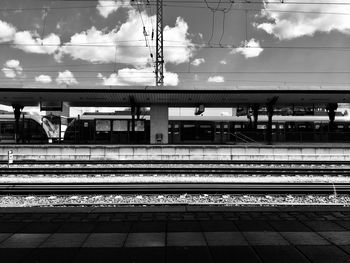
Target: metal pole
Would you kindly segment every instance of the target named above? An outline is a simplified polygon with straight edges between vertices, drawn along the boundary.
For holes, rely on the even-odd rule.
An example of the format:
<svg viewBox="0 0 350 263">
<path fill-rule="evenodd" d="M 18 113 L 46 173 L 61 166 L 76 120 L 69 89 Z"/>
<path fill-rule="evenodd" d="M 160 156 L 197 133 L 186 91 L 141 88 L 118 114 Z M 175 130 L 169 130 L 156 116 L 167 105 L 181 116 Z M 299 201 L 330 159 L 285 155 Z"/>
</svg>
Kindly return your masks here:
<svg viewBox="0 0 350 263">
<path fill-rule="evenodd" d="M 163 50 L 163 0 L 157 0 L 156 8 L 157 10 L 157 15 L 156 19 L 157 23 L 156 28 L 156 66 L 155 70 L 156 76 L 156 86 L 161 86 L 161 88 L 164 84 L 164 80 L 163 69 L 164 65 Z"/>
</svg>

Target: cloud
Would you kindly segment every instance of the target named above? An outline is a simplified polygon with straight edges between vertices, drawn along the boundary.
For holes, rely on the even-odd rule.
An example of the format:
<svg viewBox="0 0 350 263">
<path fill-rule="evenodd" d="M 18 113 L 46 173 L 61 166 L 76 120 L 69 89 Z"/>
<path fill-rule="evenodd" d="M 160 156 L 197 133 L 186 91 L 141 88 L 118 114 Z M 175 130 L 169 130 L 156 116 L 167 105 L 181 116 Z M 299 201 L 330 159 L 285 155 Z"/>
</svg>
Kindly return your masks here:
<svg viewBox="0 0 350 263">
<path fill-rule="evenodd" d="M 130 2 L 128 0 L 118 1 L 108 1 L 99 0 L 98 3 L 97 7 L 96 7 L 99 12 L 99 14 L 105 18 L 106 18 L 111 14 L 115 12 L 121 7 L 128 7 L 130 6 Z"/>
<path fill-rule="evenodd" d="M 75 60 L 83 60 L 95 63 L 108 63 L 115 62 L 121 64 L 126 64 L 140 68 L 144 68 L 151 65 L 152 61 L 149 48 L 144 45 L 143 25 L 139 13 L 131 9 L 128 13 L 128 20 L 119 27 L 107 32 L 103 30 L 99 30 L 94 27 L 76 34 L 72 36 L 69 42 L 65 43 L 61 49 L 62 53 L 70 56 Z M 166 63 L 178 64 L 188 62 L 194 51 L 194 46 L 188 36 L 188 24 L 181 18 L 177 18 L 175 26 L 173 27 L 166 26 L 164 29 L 164 57 Z M 156 20 L 155 16 L 149 17 L 146 12 L 142 12 L 141 15 L 144 22 L 146 30 L 152 28 L 151 22 Z M 155 48 L 150 48 L 155 58 Z M 84 45 L 91 45 L 85 48 Z M 156 44 L 152 43 L 153 47 Z"/>
<path fill-rule="evenodd" d="M 125 86 L 136 85 L 155 86 L 155 79 L 154 70 L 151 66 L 146 68 L 138 69 L 130 68 L 119 69 L 117 73 L 112 73 L 109 77 L 105 77 L 100 72 L 97 77 L 103 81 L 103 85 L 112 86 Z M 178 81 L 178 76 L 176 73 L 166 72 L 164 74 L 164 86 L 174 86 L 178 85 L 179 79 Z"/>
<path fill-rule="evenodd" d="M 20 62 L 17 60 L 8 60 L 4 65 L 3 69 L 2 67 L 3 74 L 4 72 L 5 77 L 10 78 L 15 78 L 18 76 L 22 75 L 23 68 L 20 66 Z"/>
<path fill-rule="evenodd" d="M 226 60 L 222 60 L 221 59 L 220 64 L 225 65 L 227 64 L 227 61 Z"/>
<path fill-rule="evenodd" d="M 59 72 L 58 74 L 58 78 L 57 76 L 56 81 L 58 84 L 62 84 L 71 85 L 78 84 L 78 82 L 75 78 L 73 74 L 68 70 L 63 71 L 65 72 Z"/>
<path fill-rule="evenodd" d="M 196 66 L 198 66 L 206 61 L 205 60 L 204 58 L 198 58 L 194 60 L 191 62 L 191 65 Z"/>
<path fill-rule="evenodd" d="M 94 63 L 103 63 L 114 62 L 115 58 L 115 52 L 116 48 L 112 44 L 116 42 L 115 30 L 108 33 L 105 33 L 96 29 L 97 28 L 93 27 L 92 28 L 82 32 L 73 35 L 68 43 L 65 43 L 61 50 L 63 54 L 68 54 L 75 60 L 81 59 L 87 61 Z M 92 46 L 86 47 L 83 45 L 90 45 L 92 44 L 97 44 Z"/>
<path fill-rule="evenodd" d="M 8 23 L 0 20 L 0 41 L 1 43 L 6 42 L 12 41 L 15 33 L 16 33 L 16 31 L 15 27 Z"/>
<path fill-rule="evenodd" d="M 253 38 L 247 42 L 243 43 L 242 42 L 242 47 L 237 48 L 232 50 L 231 52 L 232 54 L 239 53 L 245 56 L 245 58 L 250 58 L 259 56 L 260 54 L 263 50 L 264 49 L 260 47 L 260 43 Z"/>
<path fill-rule="evenodd" d="M 285 40 L 292 39 L 304 36 L 311 36 L 315 34 L 315 32 L 324 32 L 328 33 L 334 30 L 340 31 L 345 34 L 350 34 L 350 15 L 333 14 L 336 13 L 350 13 L 350 6 L 346 5 L 328 4 L 321 4 L 330 2 L 327 0 L 309 0 L 309 4 L 284 4 L 278 4 L 278 12 L 276 10 L 277 5 L 272 4 L 268 4 L 268 1 L 265 1 L 265 8 L 261 11 L 261 16 L 267 18 L 267 22 L 254 24 L 257 28 L 263 30 L 281 40 Z M 300 0 L 295 0 L 296 3 L 306 1 Z"/>
<path fill-rule="evenodd" d="M 40 82 L 46 84 L 47 84 L 52 82 L 52 78 L 48 75 L 39 75 L 41 76 L 36 76 L 35 79 L 36 82 Z"/>
<path fill-rule="evenodd" d="M 10 68 L 15 69 L 18 71 L 22 71 L 22 67 L 20 66 L 20 62 L 17 60 L 8 60 L 5 64 L 6 66 Z"/>
<path fill-rule="evenodd" d="M 10 78 L 15 78 L 17 75 L 15 70 L 8 68 L 2 68 L 3 74 L 4 72 L 5 77 Z"/>
<path fill-rule="evenodd" d="M 225 81 L 223 76 L 212 76 L 214 77 L 209 77 L 208 80 L 208 82 L 215 83 L 223 83 Z"/>
<path fill-rule="evenodd" d="M 174 27 L 165 26 L 164 31 L 164 54 L 165 62 L 167 63 L 180 64 L 188 61 L 193 55 L 195 48 L 193 42 L 187 37 L 189 36 L 188 29 L 188 24 L 180 17 L 178 17 Z"/>
<path fill-rule="evenodd" d="M 41 39 L 36 32 L 25 31 L 22 31 L 15 33 L 13 43 L 14 44 L 16 48 L 20 49 L 28 53 L 45 54 L 54 54 L 58 52 L 60 44 L 61 44 L 60 37 L 55 34 L 52 33 L 45 37 L 46 38 Z"/>
</svg>

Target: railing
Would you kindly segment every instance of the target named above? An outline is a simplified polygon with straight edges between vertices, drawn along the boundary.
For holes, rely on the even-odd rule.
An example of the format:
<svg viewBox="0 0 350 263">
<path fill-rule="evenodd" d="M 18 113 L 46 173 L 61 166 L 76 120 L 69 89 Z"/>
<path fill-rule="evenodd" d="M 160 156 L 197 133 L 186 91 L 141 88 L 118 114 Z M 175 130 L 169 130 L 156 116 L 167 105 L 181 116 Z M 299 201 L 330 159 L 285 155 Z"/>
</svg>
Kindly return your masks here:
<svg viewBox="0 0 350 263">
<path fill-rule="evenodd" d="M 234 132 L 236 133 L 228 133 L 232 135 L 236 138 L 237 141 L 237 139 L 244 142 L 245 143 L 258 143 L 258 142 L 251 138 L 239 132 Z"/>
</svg>

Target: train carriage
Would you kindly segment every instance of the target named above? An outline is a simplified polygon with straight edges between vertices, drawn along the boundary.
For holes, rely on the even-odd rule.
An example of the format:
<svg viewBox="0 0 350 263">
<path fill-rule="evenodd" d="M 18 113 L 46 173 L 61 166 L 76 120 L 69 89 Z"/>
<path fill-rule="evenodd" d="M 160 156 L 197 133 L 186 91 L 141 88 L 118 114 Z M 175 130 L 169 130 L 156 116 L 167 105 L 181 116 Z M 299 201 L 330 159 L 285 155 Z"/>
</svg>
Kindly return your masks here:
<svg viewBox="0 0 350 263">
<path fill-rule="evenodd" d="M 257 128 L 246 116 L 169 116 L 168 132 L 169 144 L 226 144 L 244 142 L 265 142 L 267 139 L 267 117 L 263 115 L 258 118 Z M 145 114 L 142 118 L 133 121 L 129 114 L 117 113 L 90 113 L 77 118 L 71 119 L 64 137 L 65 143 L 85 143 L 108 144 L 149 144 L 150 126 L 149 115 Z M 325 142 L 350 141 L 350 124 L 348 116 L 336 116 L 334 127 L 330 129 L 328 116 L 287 116 L 279 115 L 273 117 L 272 130 L 272 138 L 274 142 Z M 134 131 L 132 126 L 134 122 Z"/>
</svg>

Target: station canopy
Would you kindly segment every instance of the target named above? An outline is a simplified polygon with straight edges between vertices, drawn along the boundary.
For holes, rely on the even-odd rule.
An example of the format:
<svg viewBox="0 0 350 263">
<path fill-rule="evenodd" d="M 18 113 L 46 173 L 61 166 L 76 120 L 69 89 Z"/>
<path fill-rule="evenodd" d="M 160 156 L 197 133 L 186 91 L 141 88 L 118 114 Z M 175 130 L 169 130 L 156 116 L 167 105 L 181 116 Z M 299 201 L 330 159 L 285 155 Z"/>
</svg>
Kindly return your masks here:
<svg viewBox="0 0 350 263">
<path fill-rule="evenodd" d="M 32 87 L 28 88 L 22 87 L 0 87 L 0 104 L 10 105 L 17 104 L 25 106 L 34 106 L 44 102 L 65 102 L 70 106 L 81 107 L 85 106 L 122 107 L 127 107 L 134 103 L 140 106 L 147 106 L 163 104 L 172 107 L 191 107 L 202 104 L 208 107 L 231 107 L 237 105 L 249 105 L 255 103 L 264 104 L 274 100 L 277 105 L 303 104 L 324 105 L 328 103 L 350 103 L 350 87 L 342 86 L 240 86 L 203 88 L 185 87 L 116 86 L 95 86 L 91 87 L 76 87 L 42 88 Z"/>
</svg>

